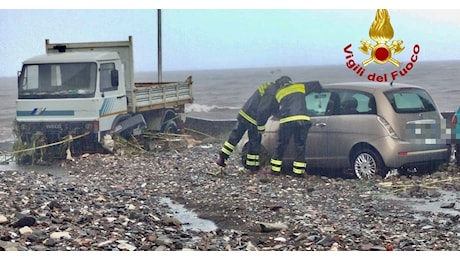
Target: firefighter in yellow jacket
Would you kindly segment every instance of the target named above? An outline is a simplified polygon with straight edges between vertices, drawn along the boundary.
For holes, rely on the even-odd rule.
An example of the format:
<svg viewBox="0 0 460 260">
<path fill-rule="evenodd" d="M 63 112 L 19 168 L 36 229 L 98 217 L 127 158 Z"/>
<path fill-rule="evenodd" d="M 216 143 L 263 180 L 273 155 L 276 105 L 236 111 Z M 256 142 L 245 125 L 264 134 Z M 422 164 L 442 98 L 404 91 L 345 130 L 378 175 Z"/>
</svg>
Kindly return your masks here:
<svg viewBox="0 0 460 260">
<path fill-rule="evenodd" d="M 271 168 L 270 173 L 277 175 L 281 174 L 283 156 L 292 135 L 294 141 L 296 156 L 294 159 L 292 166 L 292 172 L 295 177 L 303 177 L 307 166 L 305 159 L 306 151 L 306 143 L 308 132 L 311 126 L 310 118 L 307 113 L 307 111 L 305 95 L 310 92 L 321 92 L 322 88 L 321 84 L 317 80 L 304 83 L 290 83 L 280 87 L 275 96 L 279 106 L 279 110 L 278 114 L 280 119 L 280 123 L 278 136 L 277 147 L 275 153 L 270 162 Z"/>
<path fill-rule="evenodd" d="M 219 153 L 219 156 L 216 162 L 219 166 L 224 167 L 226 166 L 226 161 L 230 156 L 246 131 L 248 132 L 248 153 L 247 153 L 244 167 L 254 173 L 260 169 L 260 163 L 259 158 L 260 150 L 261 134 L 265 129 L 265 124 L 271 114 L 271 111 L 276 111 L 273 106 L 273 100 L 278 89 L 281 84 L 286 81 L 290 81 L 290 77 L 284 76 L 276 80 L 275 83 L 271 82 L 264 83 L 253 93 L 240 110 L 237 117 L 237 122 L 228 139 L 224 144 Z"/>
</svg>

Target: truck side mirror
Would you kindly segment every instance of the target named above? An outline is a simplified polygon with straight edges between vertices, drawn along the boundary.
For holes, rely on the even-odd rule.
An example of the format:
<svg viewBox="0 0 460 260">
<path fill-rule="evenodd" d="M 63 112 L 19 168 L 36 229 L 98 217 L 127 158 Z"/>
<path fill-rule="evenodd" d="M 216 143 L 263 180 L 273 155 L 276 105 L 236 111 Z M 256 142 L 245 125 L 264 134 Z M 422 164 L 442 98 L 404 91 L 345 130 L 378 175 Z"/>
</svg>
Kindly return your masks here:
<svg viewBox="0 0 460 260">
<path fill-rule="evenodd" d="M 118 70 L 111 70 L 111 83 L 112 87 L 118 87 L 119 83 Z"/>
<path fill-rule="evenodd" d="M 22 86 L 20 86 L 21 78 L 20 80 L 22 72 L 23 71 L 17 71 L 17 86 L 20 87 Z"/>
</svg>

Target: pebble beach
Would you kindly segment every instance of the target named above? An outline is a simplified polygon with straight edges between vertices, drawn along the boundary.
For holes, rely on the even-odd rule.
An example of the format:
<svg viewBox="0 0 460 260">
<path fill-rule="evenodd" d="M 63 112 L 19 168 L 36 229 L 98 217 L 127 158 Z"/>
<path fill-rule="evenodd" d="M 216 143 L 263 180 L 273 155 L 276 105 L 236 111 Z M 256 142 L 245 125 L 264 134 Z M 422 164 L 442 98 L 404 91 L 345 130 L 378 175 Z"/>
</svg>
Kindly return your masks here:
<svg viewBox="0 0 460 260">
<path fill-rule="evenodd" d="M 250 174 L 242 169 L 237 154 L 233 155 L 224 169 L 214 163 L 222 140 L 188 140 L 182 147 L 168 147 L 149 152 L 122 148 L 108 154 L 86 154 L 61 161 L 50 167 L 34 167 L 29 170 L 0 170 L 0 250 L 5 251 L 385 251 L 460 251 L 460 176 L 455 161 L 436 173 L 361 180 L 323 173 L 310 172 L 303 178 L 257 174 Z"/>
</svg>

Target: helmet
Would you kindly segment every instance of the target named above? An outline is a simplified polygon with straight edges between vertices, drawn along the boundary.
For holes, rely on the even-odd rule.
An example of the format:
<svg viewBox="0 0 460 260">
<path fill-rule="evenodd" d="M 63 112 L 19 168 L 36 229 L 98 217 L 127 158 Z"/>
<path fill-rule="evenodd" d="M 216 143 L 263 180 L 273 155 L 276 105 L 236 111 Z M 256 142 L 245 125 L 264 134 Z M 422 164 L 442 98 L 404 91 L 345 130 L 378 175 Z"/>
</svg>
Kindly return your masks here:
<svg viewBox="0 0 460 260">
<path fill-rule="evenodd" d="M 292 79 L 288 76 L 282 76 L 276 80 L 275 83 L 275 84 L 280 86 L 281 87 L 292 82 Z"/>
</svg>

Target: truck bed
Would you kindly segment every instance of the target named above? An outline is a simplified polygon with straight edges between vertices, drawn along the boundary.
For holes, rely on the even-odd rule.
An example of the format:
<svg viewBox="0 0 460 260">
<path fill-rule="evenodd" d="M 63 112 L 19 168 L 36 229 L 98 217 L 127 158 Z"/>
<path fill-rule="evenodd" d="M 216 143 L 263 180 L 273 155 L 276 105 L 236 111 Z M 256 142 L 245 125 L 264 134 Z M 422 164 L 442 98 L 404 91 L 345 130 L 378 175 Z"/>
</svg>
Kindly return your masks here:
<svg viewBox="0 0 460 260">
<path fill-rule="evenodd" d="M 169 108 L 194 102 L 192 93 L 191 82 L 183 81 L 185 82 L 143 82 L 135 83 L 132 93 L 128 93 L 128 110 L 131 112 L 142 112 L 156 109 Z"/>
</svg>

